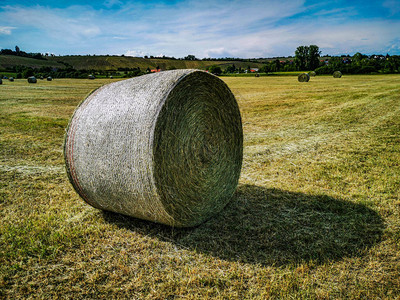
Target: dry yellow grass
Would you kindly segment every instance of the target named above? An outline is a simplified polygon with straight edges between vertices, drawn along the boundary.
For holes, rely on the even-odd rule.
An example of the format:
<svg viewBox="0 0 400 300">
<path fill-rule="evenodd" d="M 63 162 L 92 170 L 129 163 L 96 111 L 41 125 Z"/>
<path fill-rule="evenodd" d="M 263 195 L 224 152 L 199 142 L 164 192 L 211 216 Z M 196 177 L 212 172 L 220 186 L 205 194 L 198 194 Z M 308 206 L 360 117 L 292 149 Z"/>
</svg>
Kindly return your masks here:
<svg viewBox="0 0 400 300">
<path fill-rule="evenodd" d="M 244 163 L 239 188 L 233 200 L 219 216 L 193 229 L 175 229 L 110 213 L 104 213 L 88 206 L 77 196 L 68 182 L 63 166 L 62 149 L 64 130 L 74 109 L 90 90 L 111 80 L 67 80 L 41 81 L 31 86 L 25 81 L 5 82 L 0 89 L 0 298 L 84 298 L 193 299 L 338 298 L 375 298 L 392 299 L 400 297 L 400 202 L 399 198 L 400 170 L 400 129 L 399 75 L 380 76 L 344 76 L 339 80 L 322 76 L 313 78 L 306 84 L 299 83 L 296 77 L 224 78 L 238 99 L 244 126 Z"/>
</svg>

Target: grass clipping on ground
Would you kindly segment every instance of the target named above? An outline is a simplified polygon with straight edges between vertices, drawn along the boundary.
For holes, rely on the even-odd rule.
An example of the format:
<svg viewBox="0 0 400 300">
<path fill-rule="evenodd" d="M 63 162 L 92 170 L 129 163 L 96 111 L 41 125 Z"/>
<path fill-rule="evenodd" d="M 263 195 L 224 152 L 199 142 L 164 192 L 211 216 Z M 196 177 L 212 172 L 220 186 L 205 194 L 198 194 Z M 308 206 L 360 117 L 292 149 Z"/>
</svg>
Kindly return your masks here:
<svg viewBox="0 0 400 300">
<path fill-rule="evenodd" d="M 88 96 L 77 109 L 70 121 L 65 138 L 64 153 L 68 176 L 75 189 L 86 202 L 95 207 L 165 224 L 182 227 L 197 225 L 216 214 L 228 203 L 236 189 L 241 169 L 243 153 L 243 137 L 240 113 L 236 100 L 226 84 L 218 78 L 205 72 L 196 70 L 176 70 L 147 75 L 106 85 L 98 89 Z"/>
</svg>

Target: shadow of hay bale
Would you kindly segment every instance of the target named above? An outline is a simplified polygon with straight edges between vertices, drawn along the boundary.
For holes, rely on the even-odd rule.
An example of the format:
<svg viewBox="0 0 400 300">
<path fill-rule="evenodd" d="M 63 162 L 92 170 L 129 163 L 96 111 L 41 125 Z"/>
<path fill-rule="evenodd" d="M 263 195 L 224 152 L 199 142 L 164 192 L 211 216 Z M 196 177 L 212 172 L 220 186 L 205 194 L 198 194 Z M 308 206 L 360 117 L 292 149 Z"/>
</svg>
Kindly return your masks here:
<svg viewBox="0 0 400 300">
<path fill-rule="evenodd" d="M 316 196 L 271 189 L 250 185 L 241 185 L 238 190 L 233 200 L 220 215 L 194 228 L 183 229 L 173 228 L 109 212 L 104 212 L 105 220 L 123 228 L 171 242 L 181 247 L 191 249 L 229 261 L 238 261 L 255 264 L 268 265 L 279 265 L 294 264 L 306 261 L 313 261 L 319 264 L 329 260 L 337 260 L 344 257 L 361 256 L 365 250 L 379 242 L 384 228 L 383 221 L 376 212 L 361 204 L 357 204 L 323 195 Z"/>
</svg>

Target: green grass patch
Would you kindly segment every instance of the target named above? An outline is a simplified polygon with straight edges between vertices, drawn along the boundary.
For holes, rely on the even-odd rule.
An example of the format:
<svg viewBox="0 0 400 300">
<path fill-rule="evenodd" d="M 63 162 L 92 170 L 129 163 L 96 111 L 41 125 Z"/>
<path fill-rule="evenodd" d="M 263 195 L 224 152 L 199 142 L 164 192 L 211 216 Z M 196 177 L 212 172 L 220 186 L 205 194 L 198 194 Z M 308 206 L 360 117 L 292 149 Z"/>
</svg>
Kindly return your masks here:
<svg viewBox="0 0 400 300">
<path fill-rule="evenodd" d="M 95 209 L 83 202 L 70 185 L 65 172 L 62 151 L 64 130 L 76 106 L 92 90 L 113 80 L 106 79 L 86 80 L 56 79 L 51 82 L 41 81 L 30 86 L 25 80 L 5 81 L 0 90 L 0 297 L 13 299 L 30 297 L 47 298 L 145 298 L 152 299 L 185 298 L 248 299 L 287 298 L 324 299 L 335 298 L 395 299 L 400 297 L 400 131 L 399 75 L 345 76 L 338 80 L 328 76 L 312 77 L 308 83 L 299 83 L 295 76 L 262 76 L 256 79 L 251 73 L 249 77 L 221 77 L 233 91 L 241 109 L 244 133 L 244 161 L 239 187 L 233 199 L 220 215 L 192 229 L 177 229 Z"/>
</svg>

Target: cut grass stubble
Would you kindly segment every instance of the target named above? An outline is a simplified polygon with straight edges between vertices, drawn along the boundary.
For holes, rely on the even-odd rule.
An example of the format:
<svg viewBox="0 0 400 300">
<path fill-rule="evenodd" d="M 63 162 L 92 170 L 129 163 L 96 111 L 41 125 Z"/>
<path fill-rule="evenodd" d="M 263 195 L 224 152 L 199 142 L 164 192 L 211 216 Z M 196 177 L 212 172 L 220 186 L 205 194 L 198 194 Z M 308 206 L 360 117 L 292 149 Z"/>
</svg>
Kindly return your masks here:
<svg viewBox="0 0 400 300">
<path fill-rule="evenodd" d="M 85 204 L 73 190 L 63 168 L 62 146 L 65 127 L 75 107 L 91 90 L 111 80 L 66 80 L 40 81 L 30 86 L 25 80 L 5 81 L 0 89 L 0 295 L 4 298 L 28 297 L 34 295 L 40 298 L 63 296 L 73 298 L 107 298 L 114 297 L 159 299 L 171 297 L 214 298 L 399 298 L 400 282 L 400 216 L 399 185 L 400 137 L 399 77 L 394 75 L 380 76 L 346 76 L 339 80 L 328 77 L 316 77 L 306 84 L 299 84 L 293 77 L 223 78 L 237 98 L 242 115 L 244 135 L 244 158 L 240 185 L 234 199 L 219 216 L 193 229 L 176 229 L 111 213 L 103 213 Z"/>
</svg>

